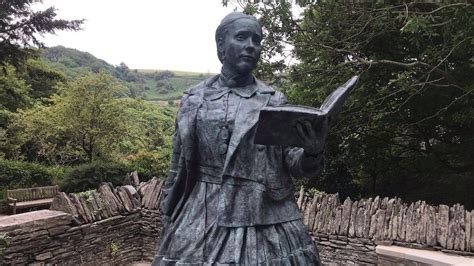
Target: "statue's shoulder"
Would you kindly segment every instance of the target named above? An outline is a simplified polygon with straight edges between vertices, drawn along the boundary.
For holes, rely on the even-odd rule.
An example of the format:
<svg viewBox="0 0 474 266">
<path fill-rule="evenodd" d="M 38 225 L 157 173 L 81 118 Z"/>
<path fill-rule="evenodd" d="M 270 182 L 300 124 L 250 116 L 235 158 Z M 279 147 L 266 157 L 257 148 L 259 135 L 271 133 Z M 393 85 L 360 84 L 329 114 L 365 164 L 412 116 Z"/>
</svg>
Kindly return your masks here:
<svg viewBox="0 0 474 266">
<path fill-rule="evenodd" d="M 258 88 L 258 92 L 264 94 L 269 94 L 274 95 L 276 92 L 273 88 L 262 81 L 256 78 L 255 77 L 255 82 Z"/>
<path fill-rule="evenodd" d="M 217 75 L 206 79 L 202 81 L 196 85 L 185 91 L 183 97 L 188 96 L 188 97 L 193 95 L 202 96 L 205 89 L 213 84 L 219 77 L 219 75 Z"/>
<path fill-rule="evenodd" d="M 265 94 L 269 94 L 271 95 L 269 103 L 269 105 L 274 106 L 284 104 L 288 101 L 286 101 L 286 96 L 281 92 L 276 90 L 272 87 L 257 79 L 255 79 L 259 89 L 259 93 Z"/>
<path fill-rule="evenodd" d="M 218 79 L 219 75 L 217 75 L 206 79 L 202 81 L 196 85 L 186 90 L 181 97 L 180 106 L 183 107 L 187 106 L 192 105 L 192 106 L 197 105 L 201 102 L 204 94 L 204 90 L 208 87 L 210 86 Z"/>
</svg>

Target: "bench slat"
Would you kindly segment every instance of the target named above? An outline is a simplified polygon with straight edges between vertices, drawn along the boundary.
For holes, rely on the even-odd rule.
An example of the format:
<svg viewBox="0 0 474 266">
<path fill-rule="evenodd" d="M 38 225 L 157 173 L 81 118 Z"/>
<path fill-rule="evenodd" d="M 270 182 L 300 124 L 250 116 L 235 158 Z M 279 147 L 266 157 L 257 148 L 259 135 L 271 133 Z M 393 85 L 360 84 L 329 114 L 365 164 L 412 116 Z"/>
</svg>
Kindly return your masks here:
<svg viewBox="0 0 474 266">
<path fill-rule="evenodd" d="M 54 199 L 51 198 L 47 199 L 43 199 L 30 201 L 18 202 L 16 205 L 17 208 L 24 208 L 40 206 L 45 206 L 51 204 L 53 200 Z M 9 203 L 9 206 L 13 207 L 13 203 Z"/>
<path fill-rule="evenodd" d="M 9 206 L 15 206 L 11 199 L 12 198 L 16 199 L 16 203 L 16 207 L 14 207 L 14 213 L 16 208 L 22 208 L 38 206 L 47 205 L 51 204 L 53 198 L 57 195 L 58 191 L 58 186 L 49 186 L 45 187 L 41 187 L 25 188 L 18 189 L 6 190 L 5 197 Z"/>
</svg>

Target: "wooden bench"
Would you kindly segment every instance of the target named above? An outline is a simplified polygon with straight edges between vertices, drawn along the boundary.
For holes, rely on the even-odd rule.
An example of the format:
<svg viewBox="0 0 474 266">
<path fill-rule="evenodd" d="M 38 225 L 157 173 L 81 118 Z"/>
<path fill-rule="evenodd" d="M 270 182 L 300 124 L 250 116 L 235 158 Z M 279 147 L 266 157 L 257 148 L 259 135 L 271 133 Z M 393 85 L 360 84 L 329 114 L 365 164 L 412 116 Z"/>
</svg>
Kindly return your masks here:
<svg viewBox="0 0 474 266">
<path fill-rule="evenodd" d="M 8 205 L 13 208 L 13 214 L 16 214 L 16 209 L 21 209 L 42 206 L 49 206 L 58 192 L 58 186 L 49 186 L 45 187 L 39 187 L 16 189 L 10 190 L 6 190 L 5 199 Z"/>
</svg>

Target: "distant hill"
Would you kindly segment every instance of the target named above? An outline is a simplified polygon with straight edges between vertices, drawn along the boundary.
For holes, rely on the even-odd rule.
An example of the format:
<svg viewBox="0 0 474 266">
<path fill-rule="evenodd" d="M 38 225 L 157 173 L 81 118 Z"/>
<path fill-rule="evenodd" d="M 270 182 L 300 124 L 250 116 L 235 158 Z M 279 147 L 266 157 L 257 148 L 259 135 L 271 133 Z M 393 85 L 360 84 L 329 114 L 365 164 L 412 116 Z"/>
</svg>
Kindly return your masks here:
<svg viewBox="0 0 474 266">
<path fill-rule="evenodd" d="M 101 59 L 96 58 L 92 54 L 74 49 L 61 46 L 57 46 L 43 49 L 41 53 L 41 57 L 43 61 L 54 69 L 63 72 L 69 78 L 73 78 L 102 70 L 106 71 L 123 82 L 125 86 L 129 89 L 129 97 L 140 98 L 152 101 L 166 101 L 179 99 L 183 91 L 206 78 L 211 74 L 202 73 L 179 71 L 159 70 L 131 69 L 124 63 L 114 66 Z"/>
<path fill-rule="evenodd" d="M 68 48 L 61 46 L 54 47 L 43 49 L 41 53 L 41 59 L 55 69 L 61 71 L 66 74 L 68 78 L 74 78 L 78 76 L 85 75 L 91 72 L 97 72 L 102 69 L 105 70 L 114 76 L 118 76 L 114 66 L 103 60 L 97 58 L 88 52 L 84 52 L 74 49 Z"/>
</svg>

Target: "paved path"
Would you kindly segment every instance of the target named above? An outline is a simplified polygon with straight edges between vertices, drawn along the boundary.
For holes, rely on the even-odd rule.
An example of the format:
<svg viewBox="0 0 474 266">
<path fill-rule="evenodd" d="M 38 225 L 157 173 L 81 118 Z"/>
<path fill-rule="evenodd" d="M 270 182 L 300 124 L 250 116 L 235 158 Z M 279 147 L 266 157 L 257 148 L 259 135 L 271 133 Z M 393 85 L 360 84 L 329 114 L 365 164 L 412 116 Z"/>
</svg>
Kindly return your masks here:
<svg viewBox="0 0 474 266">
<path fill-rule="evenodd" d="M 407 263 L 410 262 L 420 263 L 423 265 L 460 265 L 470 266 L 474 265 L 474 258 L 470 257 L 466 257 L 448 254 L 442 252 L 436 251 L 416 249 L 402 247 L 396 246 L 388 246 L 378 245 L 376 248 L 376 253 L 387 256 L 393 258 L 404 259 Z"/>
</svg>

